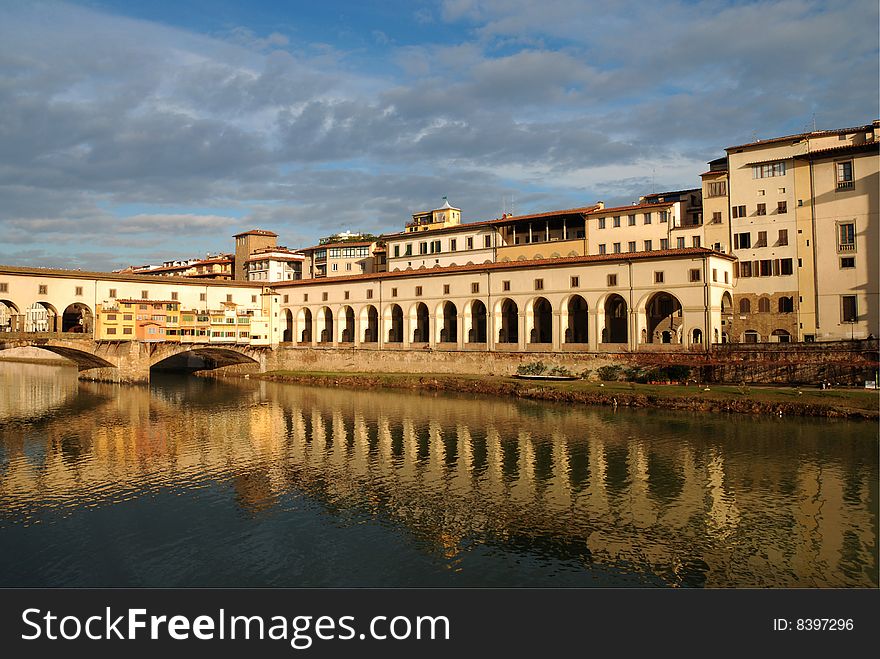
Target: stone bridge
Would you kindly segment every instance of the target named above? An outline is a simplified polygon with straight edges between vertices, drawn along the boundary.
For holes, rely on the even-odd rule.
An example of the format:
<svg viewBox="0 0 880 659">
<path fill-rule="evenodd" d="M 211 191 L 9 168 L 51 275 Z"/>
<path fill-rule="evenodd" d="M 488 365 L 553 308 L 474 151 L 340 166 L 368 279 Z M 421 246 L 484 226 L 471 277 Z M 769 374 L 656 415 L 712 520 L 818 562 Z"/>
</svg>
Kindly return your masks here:
<svg viewBox="0 0 880 659">
<path fill-rule="evenodd" d="M 80 379 L 132 383 L 149 383 L 151 369 L 186 370 L 191 371 L 208 370 L 226 366 L 252 364 L 258 366 L 261 372 L 266 370 L 267 356 L 272 350 L 268 347 L 166 342 L 108 341 L 97 341 L 87 335 L 67 333 L 20 333 L 6 332 L 0 334 L 0 351 L 20 347 L 37 347 L 70 360 L 78 366 Z"/>
</svg>

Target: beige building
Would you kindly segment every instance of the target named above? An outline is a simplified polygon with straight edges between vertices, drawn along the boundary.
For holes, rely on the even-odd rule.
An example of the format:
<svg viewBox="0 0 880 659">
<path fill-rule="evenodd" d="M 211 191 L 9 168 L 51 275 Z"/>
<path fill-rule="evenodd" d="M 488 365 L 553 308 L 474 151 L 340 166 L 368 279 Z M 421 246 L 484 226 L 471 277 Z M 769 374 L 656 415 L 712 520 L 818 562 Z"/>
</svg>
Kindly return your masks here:
<svg viewBox="0 0 880 659">
<path fill-rule="evenodd" d="M 413 349 L 533 351 L 607 351 L 704 349 L 721 335 L 721 306 L 729 303 L 733 282 L 733 258 L 702 248 L 626 255 L 585 256 L 454 266 L 284 283 L 275 286 L 282 297 L 286 337 L 301 345 Z"/>
<path fill-rule="evenodd" d="M 248 281 L 271 283 L 282 281 L 298 280 L 303 278 L 303 265 L 306 259 L 302 253 L 294 252 L 282 246 L 257 249 L 245 262 L 245 269 Z"/>
<path fill-rule="evenodd" d="M 374 261 L 373 250 L 376 246 L 376 242 L 369 240 L 361 241 L 354 240 L 348 241 L 323 243 L 316 246 L 302 249 L 297 251 L 304 256 L 303 278 L 319 278 L 345 276 L 356 274 L 366 274 L 374 271 Z"/>
<path fill-rule="evenodd" d="M 235 235 L 235 251 L 234 280 L 239 281 L 247 281 L 248 277 L 245 267 L 247 260 L 259 249 L 275 247 L 277 239 L 277 234 L 270 231 L 258 229 L 254 229 Z"/>
</svg>

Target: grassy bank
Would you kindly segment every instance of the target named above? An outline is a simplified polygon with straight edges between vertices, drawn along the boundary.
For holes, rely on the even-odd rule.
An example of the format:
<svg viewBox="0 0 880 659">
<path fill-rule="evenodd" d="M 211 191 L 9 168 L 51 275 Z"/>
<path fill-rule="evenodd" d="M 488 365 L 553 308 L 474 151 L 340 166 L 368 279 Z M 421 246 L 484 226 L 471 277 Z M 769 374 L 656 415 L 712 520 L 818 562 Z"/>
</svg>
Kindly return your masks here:
<svg viewBox="0 0 880 659">
<path fill-rule="evenodd" d="M 877 391 L 835 389 L 829 390 L 756 386 L 746 387 L 723 385 L 659 385 L 612 382 L 601 383 L 583 380 L 550 382 L 521 380 L 516 378 L 472 375 L 375 373 L 367 374 L 297 371 L 274 371 L 249 377 L 268 380 L 325 386 L 334 386 L 364 389 L 387 388 L 427 391 L 448 391 L 518 397 L 529 399 L 628 407 L 675 409 L 712 412 L 716 411 L 783 416 L 815 416 L 875 420 L 879 418 L 878 407 L 880 396 Z"/>
</svg>

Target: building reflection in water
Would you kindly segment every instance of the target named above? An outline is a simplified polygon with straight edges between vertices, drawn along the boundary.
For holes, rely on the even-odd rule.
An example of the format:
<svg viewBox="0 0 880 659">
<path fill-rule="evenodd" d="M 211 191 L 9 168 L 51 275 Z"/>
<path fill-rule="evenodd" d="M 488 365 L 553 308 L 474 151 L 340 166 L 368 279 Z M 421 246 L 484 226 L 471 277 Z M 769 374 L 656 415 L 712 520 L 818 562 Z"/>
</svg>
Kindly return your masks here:
<svg viewBox="0 0 880 659">
<path fill-rule="evenodd" d="M 104 506 L 157 491 L 194 491 L 220 483 L 230 488 L 241 514 L 252 517 L 282 513 L 292 496 L 309 498 L 344 524 L 380 521 L 459 571 L 468 552 L 494 548 L 567 561 L 586 570 L 595 565 L 653 576 L 668 585 L 721 586 L 877 586 L 877 443 L 868 424 L 618 411 L 506 400 L 310 388 L 246 381 L 230 383 L 181 378 L 147 388 L 47 380 L 10 395 L 9 378 L 0 398 L 0 527 L 33 523 L 43 510 Z"/>
</svg>

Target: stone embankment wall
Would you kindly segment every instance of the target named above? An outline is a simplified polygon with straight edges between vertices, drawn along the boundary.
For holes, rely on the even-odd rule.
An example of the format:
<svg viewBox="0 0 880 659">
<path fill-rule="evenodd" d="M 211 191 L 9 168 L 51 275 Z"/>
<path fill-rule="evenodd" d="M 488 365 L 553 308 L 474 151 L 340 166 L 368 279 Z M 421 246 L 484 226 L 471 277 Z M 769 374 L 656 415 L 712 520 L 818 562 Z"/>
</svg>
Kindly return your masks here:
<svg viewBox="0 0 880 659">
<path fill-rule="evenodd" d="M 596 380 L 600 367 L 616 365 L 626 368 L 645 368 L 679 365 L 692 367 L 693 376 L 707 382 L 799 384 L 816 384 L 827 380 L 835 383 L 858 385 L 873 378 L 878 365 L 877 341 L 787 345 L 783 344 L 735 344 L 719 347 L 711 353 L 668 353 L 470 352 L 427 350 L 399 351 L 386 349 L 381 351 L 338 348 L 307 348 L 283 346 L 266 354 L 265 365 L 229 366 L 217 370 L 217 375 L 279 370 L 344 373 L 383 373 L 505 375 L 515 374 L 520 365 L 541 361 L 548 365 L 563 365 L 574 373 Z"/>
</svg>

